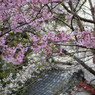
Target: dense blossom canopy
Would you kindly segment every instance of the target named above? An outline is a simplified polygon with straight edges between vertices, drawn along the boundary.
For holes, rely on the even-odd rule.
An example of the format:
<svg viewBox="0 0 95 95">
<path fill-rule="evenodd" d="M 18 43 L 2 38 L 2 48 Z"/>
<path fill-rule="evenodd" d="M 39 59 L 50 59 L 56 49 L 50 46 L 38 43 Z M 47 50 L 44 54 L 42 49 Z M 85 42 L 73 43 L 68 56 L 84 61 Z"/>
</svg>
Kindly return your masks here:
<svg viewBox="0 0 95 95">
<path fill-rule="evenodd" d="M 4 23 L 5 21 L 5 26 L 2 25 L 2 29 L 0 31 L 0 50 L 2 59 L 8 61 L 8 60 L 12 60 L 12 61 L 15 65 L 19 65 L 23 60 L 25 52 L 27 52 L 30 46 L 31 48 L 31 50 L 38 51 L 39 51 L 42 49 L 44 53 L 49 53 L 54 50 L 55 46 L 54 43 L 57 42 L 66 42 L 70 40 L 71 36 L 71 35 L 66 33 L 63 29 L 63 31 L 51 31 L 49 30 L 43 34 L 40 34 L 40 32 L 43 27 L 43 23 L 44 21 L 52 19 L 54 16 L 55 15 L 46 8 L 44 8 L 46 4 L 46 7 L 49 2 L 58 2 L 61 0 L 0 0 L 0 19 L 1 23 Z M 95 36 L 94 38 L 91 34 L 91 32 L 88 28 L 87 30 L 82 32 L 83 33 L 77 34 L 79 33 L 74 32 L 74 36 L 76 36 L 77 40 L 76 39 L 76 44 L 79 45 L 84 46 L 88 48 L 94 48 L 95 46 Z M 31 27 L 31 29 L 35 28 L 37 32 L 38 33 L 29 32 L 29 31 L 25 34 L 28 36 L 29 42 L 26 43 L 28 44 L 23 44 L 23 42 L 20 42 L 15 45 L 11 45 L 7 44 L 8 35 L 11 33 L 12 33 L 15 35 L 19 33 L 21 34 L 25 33 L 26 29 L 28 28 Z M 61 47 L 56 50 L 56 53 L 62 53 L 62 49 Z M 72 15 L 67 15 L 66 17 L 68 20 L 72 18 Z M 71 0 L 64 0 L 64 2 L 71 2 Z M 9 29 L 5 30 L 3 30 L 7 27 Z M 29 8 L 27 9 L 26 7 L 28 6 Z M 19 53 L 16 52 L 19 50 Z"/>
</svg>

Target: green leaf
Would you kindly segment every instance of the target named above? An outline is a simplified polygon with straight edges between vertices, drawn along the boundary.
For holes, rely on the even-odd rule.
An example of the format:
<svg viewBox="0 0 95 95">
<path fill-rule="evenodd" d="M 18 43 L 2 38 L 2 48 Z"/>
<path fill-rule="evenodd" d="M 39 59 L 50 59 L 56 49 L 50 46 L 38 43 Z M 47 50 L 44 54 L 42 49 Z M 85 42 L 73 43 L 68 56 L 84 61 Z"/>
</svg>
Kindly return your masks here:
<svg viewBox="0 0 95 95">
<path fill-rule="evenodd" d="M 39 69 L 43 67 L 45 65 L 39 65 L 38 68 Z"/>
</svg>

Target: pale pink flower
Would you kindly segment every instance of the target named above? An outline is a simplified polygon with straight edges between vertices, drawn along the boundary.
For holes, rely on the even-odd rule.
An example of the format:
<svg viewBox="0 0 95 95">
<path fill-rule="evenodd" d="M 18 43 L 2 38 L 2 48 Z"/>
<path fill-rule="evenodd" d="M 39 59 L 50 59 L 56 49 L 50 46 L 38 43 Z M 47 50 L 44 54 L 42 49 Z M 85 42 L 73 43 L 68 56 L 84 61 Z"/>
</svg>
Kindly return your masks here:
<svg viewBox="0 0 95 95">
<path fill-rule="evenodd" d="M 38 30 L 36 31 L 40 31 L 43 25 L 44 24 L 39 24 L 36 29 Z"/>
<path fill-rule="evenodd" d="M 14 65 L 21 65 L 19 64 L 23 61 L 20 59 L 14 59 L 13 62 Z"/>
<path fill-rule="evenodd" d="M 70 0 L 66 0 L 66 2 L 70 2 Z"/>
<path fill-rule="evenodd" d="M 58 54 L 62 53 L 62 48 L 60 48 L 57 52 Z"/>
<path fill-rule="evenodd" d="M 48 37 L 48 35 L 46 34 L 44 35 L 43 35 L 41 39 L 42 41 L 46 41 Z"/>
<path fill-rule="evenodd" d="M 48 38 L 56 37 L 55 36 L 55 32 L 52 32 L 48 31 Z"/>
<path fill-rule="evenodd" d="M 75 31 L 74 30 L 74 35 L 77 36 L 77 32 Z"/>
<path fill-rule="evenodd" d="M 22 43 L 20 43 L 15 47 L 18 49 L 22 47 Z"/>
<path fill-rule="evenodd" d="M 47 41 L 43 41 L 45 42 L 41 43 L 40 47 L 41 45 L 41 48 L 43 48 L 47 46 Z"/>
<path fill-rule="evenodd" d="M 0 46 L 3 46 L 5 43 L 6 42 L 5 37 L 0 37 Z"/>
<path fill-rule="evenodd" d="M 59 1 L 61 0 L 51 0 L 52 2 Z"/>
<path fill-rule="evenodd" d="M 40 40 L 40 38 L 36 35 L 31 35 L 31 40 L 35 42 Z"/>
<path fill-rule="evenodd" d="M 39 51 L 41 48 L 40 44 L 39 46 L 35 45 L 37 46 L 32 46 L 31 49 L 33 49 L 35 51 Z"/>
<path fill-rule="evenodd" d="M 49 53 L 50 51 L 50 47 L 44 49 L 44 53 Z"/>
<path fill-rule="evenodd" d="M 41 0 L 39 1 L 43 4 L 47 4 L 49 0 Z"/>
<path fill-rule="evenodd" d="M 38 3 L 38 0 L 30 0 L 34 3 Z"/>
<path fill-rule="evenodd" d="M 66 15 L 66 19 L 68 20 L 72 18 L 72 15 Z"/>
</svg>

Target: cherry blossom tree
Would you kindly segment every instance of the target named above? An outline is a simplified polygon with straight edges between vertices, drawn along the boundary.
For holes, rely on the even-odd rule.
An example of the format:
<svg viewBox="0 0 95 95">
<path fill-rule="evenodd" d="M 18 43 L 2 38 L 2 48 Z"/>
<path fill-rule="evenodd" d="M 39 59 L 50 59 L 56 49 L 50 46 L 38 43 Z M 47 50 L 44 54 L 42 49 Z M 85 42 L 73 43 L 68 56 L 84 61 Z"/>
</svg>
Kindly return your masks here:
<svg viewBox="0 0 95 95">
<path fill-rule="evenodd" d="M 10 66 L 10 65 L 16 69 L 23 66 L 24 65 L 29 64 L 29 62 L 28 58 L 31 54 L 35 52 L 40 54 L 47 57 L 46 58 L 46 59 L 53 58 L 53 56 L 58 56 L 63 55 L 65 54 L 70 56 L 85 68 L 93 74 L 95 75 L 95 71 L 88 66 L 85 62 L 73 54 L 76 54 L 77 52 L 74 53 L 70 52 L 64 48 L 61 47 L 64 46 L 76 46 L 76 47 L 85 49 L 90 52 L 94 54 L 93 57 L 95 54 L 95 34 L 91 32 L 94 31 L 95 33 L 95 10 L 94 1 L 88 0 L 37 0 L 0 0 L 0 59 L 1 61 L 0 66 L 1 70 L 5 64 L 10 67 Z M 43 26 L 46 24 L 53 27 L 51 28 Z M 58 26 L 62 26 L 60 27 L 66 29 L 59 30 Z M 3 75 L 0 75 L 0 76 L 3 80 Z M 85 9 L 89 10 L 89 14 Z M 88 18 L 82 17 L 84 16 L 88 16 Z M 86 7 L 86 3 L 90 6 L 88 7 L 87 5 Z M 82 51 L 78 51 L 79 54 Z M 9 71 L 10 72 L 11 70 L 12 72 L 11 67 Z M 70 44 L 70 43 L 74 43 L 75 44 Z M 7 77 L 9 73 L 6 75 Z M 51 24 L 54 23 L 56 24 Z"/>
</svg>

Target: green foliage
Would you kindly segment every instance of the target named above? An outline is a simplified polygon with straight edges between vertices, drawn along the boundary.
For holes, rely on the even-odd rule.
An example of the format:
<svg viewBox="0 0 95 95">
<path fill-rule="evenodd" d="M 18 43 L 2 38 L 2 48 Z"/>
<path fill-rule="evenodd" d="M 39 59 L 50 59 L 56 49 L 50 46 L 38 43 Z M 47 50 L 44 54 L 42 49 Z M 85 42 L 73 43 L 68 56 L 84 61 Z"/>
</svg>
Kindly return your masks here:
<svg viewBox="0 0 95 95">
<path fill-rule="evenodd" d="M 95 49 L 91 50 L 90 50 L 94 55 L 95 53 Z"/>
<path fill-rule="evenodd" d="M 6 65 L 4 63 L 6 62 L 3 60 L 2 59 L 0 56 L 0 79 L 2 80 L 3 79 L 5 75 L 4 76 L 4 72 L 5 74 L 3 66 Z M 7 70 L 7 72 L 8 72 L 8 71 Z"/>
<path fill-rule="evenodd" d="M 38 68 L 39 69 L 40 69 L 45 65 L 41 64 L 43 65 L 39 65 Z"/>
<path fill-rule="evenodd" d="M 21 41 L 22 45 L 25 45 L 27 40 L 28 41 L 29 41 L 29 37 L 26 33 L 26 32 L 21 33 L 17 32 L 19 33 L 15 33 L 11 31 L 8 35 L 6 39 L 7 39 L 6 42 L 7 45 L 12 46 L 17 46 L 17 43 L 18 45 Z"/>
</svg>

